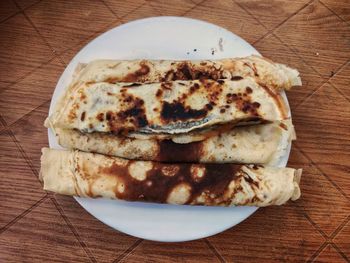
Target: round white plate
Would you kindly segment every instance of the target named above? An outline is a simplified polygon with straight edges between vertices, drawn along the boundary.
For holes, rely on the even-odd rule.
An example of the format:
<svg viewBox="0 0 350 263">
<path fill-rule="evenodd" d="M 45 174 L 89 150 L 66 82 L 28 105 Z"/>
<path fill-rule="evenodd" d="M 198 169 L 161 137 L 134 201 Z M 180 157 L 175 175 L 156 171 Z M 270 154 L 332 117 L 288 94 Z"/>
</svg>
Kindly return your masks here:
<svg viewBox="0 0 350 263">
<path fill-rule="evenodd" d="M 51 101 L 50 114 L 57 100 L 71 80 L 74 69 L 79 62 L 88 62 L 95 59 L 135 59 L 139 58 L 154 59 L 217 59 L 229 57 L 240 57 L 255 54 L 259 55 L 258 51 L 241 38 L 225 29 L 203 21 L 180 17 L 155 17 L 135 21 L 119 26 L 103 34 L 92 41 L 81 50 L 72 60 L 63 73 L 58 82 Z M 153 204 L 112 200 L 79 198 L 75 198 L 80 205 L 84 207 L 87 211 L 101 221 L 113 228 L 133 236 L 150 240 L 169 242 L 193 240 L 210 236 L 223 231 L 239 223 L 256 211 L 257 207 L 233 207 L 229 208 L 217 207 L 184 206 Z M 51 130 L 49 130 L 49 145 L 53 148 L 60 148 Z M 280 161 L 279 166 L 285 166 L 288 160 L 290 149 L 287 149 L 285 155 Z"/>
</svg>

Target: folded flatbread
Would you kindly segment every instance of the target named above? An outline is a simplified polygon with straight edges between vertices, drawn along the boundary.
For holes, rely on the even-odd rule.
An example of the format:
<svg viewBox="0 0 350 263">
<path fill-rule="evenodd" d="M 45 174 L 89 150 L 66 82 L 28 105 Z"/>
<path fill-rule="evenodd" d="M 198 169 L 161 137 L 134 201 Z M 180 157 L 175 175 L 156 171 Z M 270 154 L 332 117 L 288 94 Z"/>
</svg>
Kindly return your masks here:
<svg viewBox="0 0 350 263">
<path fill-rule="evenodd" d="M 294 128 L 290 119 L 282 122 L 236 127 L 226 132 L 205 139 L 199 142 L 194 142 L 186 144 L 179 144 L 169 140 L 141 139 L 129 138 L 106 133 L 82 133 L 76 130 L 58 129 L 54 129 L 58 143 L 63 147 L 69 149 L 76 149 L 87 152 L 93 152 L 130 159 L 141 160 L 148 160 L 166 162 L 189 162 L 212 163 L 243 163 L 248 164 L 252 163 L 259 164 L 276 165 L 284 154 L 286 149 L 290 143 L 295 137 Z"/>
<path fill-rule="evenodd" d="M 255 165 L 221 164 L 168 164 L 145 161 L 131 161 L 115 157 L 109 157 L 104 155 L 74 151 L 66 151 L 44 148 L 42 152 L 40 177 L 44 184 L 44 189 L 61 194 L 85 197 L 100 197 L 132 201 L 142 201 L 160 203 L 195 205 L 222 206 L 233 206 L 244 205 L 257 206 L 280 205 L 290 200 L 297 200 L 300 196 L 299 182 L 302 171 L 289 168 L 266 167 Z"/>
<path fill-rule="evenodd" d="M 135 85 L 120 83 L 115 84 L 105 83 L 85 83 L 71 93 L 67 93 L 56 106 L 54 112 L 45 123 L 50 127 L 66 129 L 75 129 L 85 133 L 98 132 L 108 132 L 130 136 L 137 134 L 142 135 L 148 139 L 155 135 L 165 134 L 170 135 L 184 134 L 193 131 L 213 130 L 224 125 L 235 125 L 243 123 L 266 121 L 280 121 L 288 118 L 288 111 L 280 92 L 258 85 L 251 77 L 235 81 L 229 80 L 206 80 L 180 81 Z"/>
<path fill-rule="evenodd" d="M 86 82 L 108 82 L 112 83 L 121 82 L 159 82 L 179 80 L 193 80 L 202 78 L 215 79 L 227 79 L 236 80 L 241 78 L 252 77 L 260 84 L 271 88 L 280 89 L 288 89 L 294 86 L 300 86 L 301 82 L 298 71 L 279 63 L 275 63 L 268 59 L 256 56 L 250 56 L 242 58 L 230 58 L 218 60 L 181 61 L 161 60 L 96 60 L 86 64 L 81 64 L 78 68 L 73 83 Z"/>
</svg>

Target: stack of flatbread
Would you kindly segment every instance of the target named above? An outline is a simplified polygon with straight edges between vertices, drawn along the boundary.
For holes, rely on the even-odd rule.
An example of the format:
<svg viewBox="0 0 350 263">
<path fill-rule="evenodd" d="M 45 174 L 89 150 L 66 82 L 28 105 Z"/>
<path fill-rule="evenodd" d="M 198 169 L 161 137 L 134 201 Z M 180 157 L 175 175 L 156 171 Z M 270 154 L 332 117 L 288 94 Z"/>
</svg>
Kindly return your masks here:
<svg viewBox="0 0 350 263">
<path fill-rule="evenodd" d="M 190 61 L 146 60 L 120 61 L 116 60 L 99 60 L 79 65 L 70 84 L 50 115 L 45 122 L 45 126 L 51 128 L 56 135 L 58 143 L 68 150 L 59 150 L 44 148 L 42 152 L 40 176 L 44 183 L 44 189 L 61 194 L 95 198 L 102 197 L 122 200 L 191 205 L 230 206 L 246 205 L 257 206 L 280 205 L 300 197 L 300 183 L 301 170 L 277 167 L 295 135 L 288 107 L 282 93 L 294 86 L 302 86 L 298 71 L 261 57 L 251 57 L 216 60 Z"/>
</svg>

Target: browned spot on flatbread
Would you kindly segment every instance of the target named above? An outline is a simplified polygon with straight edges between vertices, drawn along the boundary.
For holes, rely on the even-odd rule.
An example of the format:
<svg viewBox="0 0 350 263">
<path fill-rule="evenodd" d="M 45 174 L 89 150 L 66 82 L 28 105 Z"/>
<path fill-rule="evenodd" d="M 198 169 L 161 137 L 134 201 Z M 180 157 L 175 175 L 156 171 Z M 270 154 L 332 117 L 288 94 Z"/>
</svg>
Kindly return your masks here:
<svg viewBox="0 0 350 263">
<path fill-rule="evenodd" d="M 193 78 L 191 72 L 192 74 L 191 65 L 190 67 L 189 62 L 184 62 L 180 64 L 179 64 L 177 68 L 177 70 L 175 74 L 178 80 L 192 80 Z"/>
<path fill-rule="evenodd" d="M 194 83 L 190 88 L 190 92 L 188 93 L 193 94 L 196 90 L 200 89 L 200 85 L 198 83 Z"/>
<path fill-rule="evenodd" d="M 86 111 L 82 112 L 81 116 L 80 120 L 81 118 L 81 121 L 84 121 L 85 120 L 86 112 L 84 112 Z"/>
<path fill-rule="evenodd" d="M 193 64 L 188 61 L 184 61 L 177 64 L 175 70 L 170 70 L 166 73 L 164 78 L 162 79 L 165 80 L 186 80 L 207 79 L 211 79 L 216 80 L 222 78 L 223 78 L 223 71 L 224 70 L 215 68 L 213 65 L 208 65 L 207 61 L 203 63 L 203 62 L 199 65 Z"/>
<path fill-rule="evenodd" d="M 287 118 L 287 115 L 285 103 L 283 101 L 281 95 L 275 92 L 265 85 L 261 84 L 259 84 L 273 99 L 276 102 L 277 106 L 279 109 L 282 116 L 282 118 Z"/>
<path fill-rule="evenodd" d="M 247 94 L 251 94 L 253 91 L 250 87 L 246 87 L 246 92 Z"/>
<path fill-rule="evenodd" d="M 234 81 L 238 81 L 243 79 L 243 77 L 239 76 L 235 76 L 231 77 L 231 80 Z"/>
<path fill-rule="evenodd" d="M 244 65 L 250 68 L 253 72 L 255 77 L 259 77 L 259 76 L 255 63 L 250 64 L 246 62 L 242 65 Z"/>
<path fill-rule="evenodd" d="M 204 192 L 208 192 L 218 197 L 223 196 L 229 184 L 233 180 L 235 180 L 241 176 L 238 172 L 241 168 L 241 165 L 233 164 L 212 164 L 200 165 L 201 169 L 204 167 L 204 174 L 200 180 L 196 180 L 191 171 L 193 171 L 193 165 L 189 164 L 171 164 L 153 163 L 152 169 L 147 172 L 146 179 L 141 181 L 134 178 L 129 173 L 128 168 L 132 162 L 130 160 L 127 166 L 122 166 L 117 164 L 113 164 L 109 167 L 100 169 L 102 173 L 112 176 L 118 177 L 119 183 L 123 184 L 124 191 L 118 191 L 117 186 L 115 190 L 115 194 L 117 198 L 130 201 L 146 201 L 160 203 L 166 203 L 169 195 L 174 188 L 181 184 L 189 185 L 191 187 L 190 196 L 186 202 L 188 205 Z M 164 166 L 168 170 L 175 171 L 171 176 L 164 175 Z"/>
<path fill-rule="evenodd" d="M 140 68 L 134 72 L 128 74 L 123 78 L 121 78 L 120 82 L 143 82 L 146 76 L 149 74 L 150 70 L 149 66 L 148 65 L 147 66 L 145 61 L 141 61 L 140 64 Z"/>
<path fill-rule="evenodd" d="M 258 170 L 259 168 L 263 168 L 263 166 L 258 164 L 254 164 L 252 167 L 254 170 Z"/>
<path fill-rule="evenodd" d="M 132 83 L 130 84 L 125 85 L 122 87 L 126 88 L 137 87 L 143 85 L 140 83 Z"/>
<path fill-rule="evenodd" d="M 246 89 L 246 93 L 241 94 L 243 93 L 232 94 L 230 93 L 226 94 L 226 99 L 227 97 L 226 103 L 228 104 L 235 103 L 236 108 L 239 110 L 245 112 L 243 113 L 248 113 L 253 116 L 259 116 L 257 109 L 261 106 L 260 103 L 251 101 L 251 97 L 250 95 L 252 92 L 251 88 L 247 87 Z"/>
<path fill-rule="evenodd" d="M 253 186 L 259 189 L 259 182 L 252 179 L 249 175 L 245 173 L 245 176 L 244 177 L 246 182 L 250 183 L 248 184 L 251 185 L 253 188 Z"/>
<path fill-rule="evenodd" d="M 103 81 L 111 84 L 114 84 L 120 81 L 120 78 L 116 77 L 111 77 L 106 79 Z"/>
<path fill-rule="evenodd" d="M 287 125 L 284 123 L 280 123 L 279 126 L 283 129 L 287 131 L 288 129 Z"/>
<path fill-rule="evenodd" d="M 71 108 L 71 109 L 68 114 L 68 118 L 70 121 L 74 121 L 77 117 L 77 110 L 80 108 L 79 103 L 74 103 Z"/>
<path fill-rule="evenodd" d="M 96 116 L 97 120 L 99 120 L 100 122 L 104 121 L 104 113 L 100 113 Z"/>
<path fill-rule="evenodd" d="M 163 78 L 160 79 L 160 81 L 171 81 L 176 80 L 175 74 L 174 70 L 170 70 L 166 72 Z"/>
<path fill-rule="evenodd" d="M 158 98 L 162 96 L 163 92 L 163 90 L 162 89 L 158 89 L 156 93 L 156 97 Z"/>
<path fill-rule="evenodd" d="M 130 94 L 124 94 L 124 98 L 125 98 L 123 102 L 127 105 L 120 110 L 116 112 L 110 111 L 106 113 L 106 119 L 110 128 L 110 131 L 115 134 L 122 134 L 137 130 L 139 128 L 145 127 L 149 124 L 147 119 L 143 100 L 136 97 Z"/>
<path fill-rule="evenodd" d="M 161 84 L 161 88 L 165 90 L 171 90 L 173 83 L 171 82 L 166 81 L 168 82 L 162 82 Z"/>
<path fill-rule="evenodd" d="M 190 108 L 189 106 L 185 106 L 183 102 L 175 101 L 171 103 L 165 101 L 162 106 L 161 113 L 161 117 L 164 123 L 175 122 L 180 120 L 182 121 L 192 119 L 198 119 L 203 118 L 207 115 L 208 109 L 206 108 L 198 110 Z"/>
<path fill-rule="evenodd" d="M 158 146 L 159 144 L 159 149 L 158 154 L 156 158 L 157 161 L 168 162 L 197 162 L 200 160 L 202 153 L 202 143 L 200 142 L 194 142 L 186 144 L 182 144 L 174 143 L 173 141 L 169 140 L 162 140 L 164 141 L 159 141 Z"/>
</svg>

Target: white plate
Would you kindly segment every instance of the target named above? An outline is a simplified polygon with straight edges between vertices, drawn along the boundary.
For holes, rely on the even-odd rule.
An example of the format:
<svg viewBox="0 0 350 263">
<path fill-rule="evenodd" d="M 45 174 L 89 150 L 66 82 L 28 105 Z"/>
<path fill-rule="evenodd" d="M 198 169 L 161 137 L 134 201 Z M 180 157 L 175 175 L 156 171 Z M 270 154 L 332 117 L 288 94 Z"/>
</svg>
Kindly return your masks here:
<svg viewBox="0 0 350 263">
<path fill-rule="evenodd" d="M 246 56 L 260 53 L 243 39 L 221 27 L 202 21 L 180 17 L 155 17 L 135 21 L 119 26 L 103 34 L 84 47 L 71 61 L 59 80 L 53 95 L 50 107 L 50 114 L 57 100 L 71 80 L 73 70 L 79 62 L 87 62 L 94 59 L 134 59 L 138 58 L 157 59 L 216 59 L 230 57 Z M 138 203 L 111 200 L 97 199 L 75 198 L 80 205 L 84 207 L 87 211 L 101 221 L 113 228 L 133 236 L 150 240 L 169 242 L 193 240 L 210 236 L 223 231 L 239 223 L 256 211 L 257 207 L 233 207 L 229 208 L 215 207 L 184 206 Z M 49 129 L 49 145 L 53 148 L 61 148 L 57 143 L 53 134 Z M 290 148 L 287 150 L 279 165 L 284 167 L 288 160 Z"/>
</svg>

